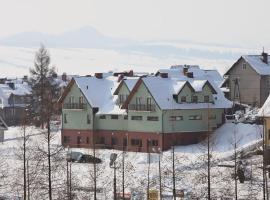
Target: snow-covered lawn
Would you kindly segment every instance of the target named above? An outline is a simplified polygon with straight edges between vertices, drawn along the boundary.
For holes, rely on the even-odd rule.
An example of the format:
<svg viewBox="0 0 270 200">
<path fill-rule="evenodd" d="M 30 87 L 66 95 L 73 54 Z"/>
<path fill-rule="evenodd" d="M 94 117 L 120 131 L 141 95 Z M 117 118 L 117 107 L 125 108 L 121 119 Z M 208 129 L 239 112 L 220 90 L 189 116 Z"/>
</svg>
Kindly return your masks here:
<svg viewBox="0 0 270 200">
<path fill-rule="evenodd" d="M 221 167 L 217 165 L 226 162 L 231 162 L 234 151 L 234 143 L 237 141 L 238 152 L 244 152 L 255 148 L 261 142 L 262 127 L 257 125 L 227 123 L 215 131 L 211 138 L 212 169 L 211 170 L 212 196 L 227 196 L 229 197 L 234 194 L 233 180 L 231 176 L 233 169 Z M 185 191 L 185 194 L 190 193 L 201 199 L 205 196 L 207 184 L 206 173 L 206 156 L 207 150 L 206 145 L 203 143 L 191 145 L 175 147 L 176 188 L 176 189 Z M 20 196 L 22 191 L 16 191 L 8 184 L 13 181 L 15 176 L 19 176 L 23 179 L 23 174 L 19 174 L 18 167 L 22 165 L 22 160 L 18 159 L 17 155 L 22 144 L 22 131 L 21 127 L 11 127 L 5 133 L 5 142 L 0 145 L 0 152 L 5 163 L 2 167 L 1 171 L 6 171 L 9 176 L 4 187 L 0 182 L 0 194 Z M 125 155 L 125 191 L 145 195 L 147 190 L 148 154 L 144 153 L 127 152 Z M 109 168 L 110 153 L 118 153 L 117 166 L 117 192 L 122 192 L 122 152 L 115 150 L 97 150 L 96 153 L 98 157 L 102 159 L 102 163 L 97 165 L 97 184 L 101 191 L 98 196 L 98 199 L 112 199 L 113 179 L 113 169 Z M 71 172 L 73 192 L 77 197 L 77 199 L 92 199 L 94 193 L 85 191 L 93 188 L 93 164 L 71 163 Z M 249 180 L 243 184 L 239 184 L 238 192 L 241 197 L 245 199 L 247 195 L 251 196 L 251 192 L 257 196 L 252 199 L 260 199 L 262 194 L 261 179 L 261 156 L 253 156 L 246 159 L 247 167 L 253 169 L 254 180 L 252 185 Z M 162 152 L 161 159 L 161 163 L 163 194 L 172 195 L 172 150 Z M 149 173 L 150 177 L 150 189 L 159 189 L 158 163 L 159 155 L 152 153 Z M 27 133 L 30 135 L 29 144 L 33 145 L 42 144 L 44 137 L 41 130 L 32 127 L 27 129 Z M 61 143 L 60 131 L 58 130 L 52 133 L 55 137 L 52 143 L 52 148 L 58 147 Z M 93 154 L 91 149 L 70 149 L 70 151 L 78 151 L 89 154 Z M 62 172 L 60 179 L 66 180 L 66 176 Z M 187 199 L 191 199 L 190 195 Z M 145 197 L 140 198 L 145 199 Z"/>
</svg>

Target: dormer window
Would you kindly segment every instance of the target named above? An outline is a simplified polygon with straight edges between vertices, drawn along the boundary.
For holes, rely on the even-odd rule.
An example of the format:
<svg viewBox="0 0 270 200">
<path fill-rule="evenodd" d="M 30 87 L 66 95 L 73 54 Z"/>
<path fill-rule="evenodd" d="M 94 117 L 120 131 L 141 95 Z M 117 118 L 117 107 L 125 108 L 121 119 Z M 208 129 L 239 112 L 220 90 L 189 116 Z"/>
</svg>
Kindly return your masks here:
<svg viewBox="0 0 270 200">
<path fill-rule="evenodd" d="M 246 63 L 243 63 L 242 66 L 243 69 L 246 69 Z"/>
<path fill-rule="evenodd" d="M 192 96 L 192 103 L 198 103 L 198 96 L 194 96 L 196 95 Z"/>
<path fill-rule="evenodd" d="M 181 96 L 181 100 L 182 104 L 184 102 L 186 102 L 186 96 Z"/>
</svg>

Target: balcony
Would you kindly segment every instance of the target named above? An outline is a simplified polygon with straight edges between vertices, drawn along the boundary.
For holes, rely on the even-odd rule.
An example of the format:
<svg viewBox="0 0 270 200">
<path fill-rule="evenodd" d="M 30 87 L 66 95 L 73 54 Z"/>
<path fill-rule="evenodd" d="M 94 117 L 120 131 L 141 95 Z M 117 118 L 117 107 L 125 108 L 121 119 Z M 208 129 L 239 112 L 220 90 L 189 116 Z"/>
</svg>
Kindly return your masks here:
<svg viewBox="0 0 270 200">
<path fill-rule="evenodd" d="M 129 110 L 138 111 L 147 111 L 151 112 L 156 111 L 156 105 L 154 104 L 146 104 L 148 105 L 144 104 L 137 104 L 139 105 L 133 104 L 129 104 L 128 107 Z"/>
<path fill-rule="evenodd" d="M 63 105 L 63 109 L 67 109 L 78 110 L 86 109 L 86 104 L 84 103 L 66 103 Z"/>
</svg>

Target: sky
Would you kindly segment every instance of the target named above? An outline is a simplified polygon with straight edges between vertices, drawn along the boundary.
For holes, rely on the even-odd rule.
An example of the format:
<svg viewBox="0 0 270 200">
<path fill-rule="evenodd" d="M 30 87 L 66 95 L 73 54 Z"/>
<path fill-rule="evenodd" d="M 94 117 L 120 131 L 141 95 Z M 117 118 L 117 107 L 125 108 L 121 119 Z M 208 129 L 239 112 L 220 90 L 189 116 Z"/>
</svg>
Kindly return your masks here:
<svg viewBox="0 0 270 200">
<path fill-rule="evenodd" d="M 21 32 L 34 31 L 53 34 L 59 34 L 63 32 L 80 28 L 86 26 L 92 26 L 104 34 L 116 37 L 135 39 L 143 41 L 148 40 L 176 39 L 206 43 L 242 47 L 260 47 L 265 46 L 266 49 L 270 49 L 270 27 L 269 23 L 270 15 L 269 9 L 270 5 L 270 0 L 161 0 L 55 0 L 0 0 L 0 23 L 1 25 L 0 38 Z"/>
</svg>

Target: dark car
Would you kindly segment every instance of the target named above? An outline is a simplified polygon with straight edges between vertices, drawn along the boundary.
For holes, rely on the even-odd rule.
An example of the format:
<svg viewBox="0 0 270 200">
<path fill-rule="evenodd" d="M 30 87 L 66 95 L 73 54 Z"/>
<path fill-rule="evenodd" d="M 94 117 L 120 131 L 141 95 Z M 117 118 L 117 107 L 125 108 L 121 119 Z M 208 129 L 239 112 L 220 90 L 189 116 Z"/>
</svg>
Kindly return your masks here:
<svg viewBox="0 0 270 200">
<path fill-rule="evenodd" d="M 81 163 L 95 163 L 97 164 L 102 162 L 101 159 L 98 158 L 90 155 L 84 154 L 83 154 L 79 157 L 78 162 Z"/>
</svg>

